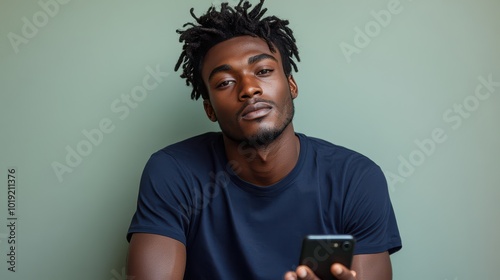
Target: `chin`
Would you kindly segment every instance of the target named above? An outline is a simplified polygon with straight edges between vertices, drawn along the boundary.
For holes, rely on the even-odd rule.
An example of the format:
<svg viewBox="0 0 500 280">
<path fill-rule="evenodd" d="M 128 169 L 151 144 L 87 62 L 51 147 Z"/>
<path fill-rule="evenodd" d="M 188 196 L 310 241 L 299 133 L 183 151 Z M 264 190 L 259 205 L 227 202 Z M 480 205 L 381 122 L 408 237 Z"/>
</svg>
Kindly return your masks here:
<svg viewBox="0 0 500 280">
<path fill-rule="evenodd" d="M 253 147 L 264 147 L 270 144 L 280 137 L 292 121 L 293 117 L 293 110 L 292 113 L 285 119 L 278 123 L 271 121 L 267 121 L 263 119 L 257 121 L 252 124 L 247 124 L 240 127 L 242 134 L 238 135 L 234 134 L 229 130 L 221 129 L 224 135 L 235 142 L 245 143 L 246 144 Z"/>
<path fill-rule="evenodd" d="M 285 130 L 289 123 L 288 123 L 282 127 L 267 128 L 263 128 L 259 129 L 259 131 L 252 135 L 246 137 L 245 141 L 251 146 L 258 147 L 266 146 L 270 144 L 275 140 L 281 136 L 284 130 Z"/>
</svg>

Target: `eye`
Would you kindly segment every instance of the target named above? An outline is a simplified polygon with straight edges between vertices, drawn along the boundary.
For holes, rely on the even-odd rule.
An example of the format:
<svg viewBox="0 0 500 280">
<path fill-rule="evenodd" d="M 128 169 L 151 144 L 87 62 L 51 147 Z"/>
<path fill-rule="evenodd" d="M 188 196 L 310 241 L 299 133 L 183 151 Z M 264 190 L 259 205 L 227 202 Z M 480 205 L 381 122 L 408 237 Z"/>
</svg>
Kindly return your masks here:
<svg viewBox="0 0 500 280">
<path fill-rule="evenodd" d="M 216 85 L 216 88 L 223 88 L 228 86 L 232 83 L 234 83 L 234 81 L 232 80 L 226 80 Z"/>
<path fill-rule="evenodd" d="M 268 69 L 266 68 L 264 69 L 263 69 L 257 72 L 257 75 L 266 75 L 271 73 L 275 70 L 271 69 Z"/>
</svg>

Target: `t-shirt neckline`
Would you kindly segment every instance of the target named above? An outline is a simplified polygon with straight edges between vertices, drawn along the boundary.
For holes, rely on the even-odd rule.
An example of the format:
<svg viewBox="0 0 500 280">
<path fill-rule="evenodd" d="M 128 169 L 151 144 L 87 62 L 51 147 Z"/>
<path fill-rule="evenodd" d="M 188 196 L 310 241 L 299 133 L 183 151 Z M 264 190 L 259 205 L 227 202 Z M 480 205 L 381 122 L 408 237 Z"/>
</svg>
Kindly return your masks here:
<svg viewBox="0 0 500 280">
<path fill-rule="evenodd" d="M 258 196 L 274 196 L 284 191 L 290 187 L 292 182 L 297 178 L 307 157 L 307 137 L 299 132 L 294 134 L 299 138 L 300 148 L 299 157 L 295 166 L 284 178 L 272 185 L 263 187 L 252 184 L 242 179 L 233 172 L 229 172 L 231 181 L 234 185 L 242 190 Z M 229 165 L 227 157 L 225 152 L 222 133 L 221 132 L 216 145 L 216 155 L 224 167 Z"/>
</svg>

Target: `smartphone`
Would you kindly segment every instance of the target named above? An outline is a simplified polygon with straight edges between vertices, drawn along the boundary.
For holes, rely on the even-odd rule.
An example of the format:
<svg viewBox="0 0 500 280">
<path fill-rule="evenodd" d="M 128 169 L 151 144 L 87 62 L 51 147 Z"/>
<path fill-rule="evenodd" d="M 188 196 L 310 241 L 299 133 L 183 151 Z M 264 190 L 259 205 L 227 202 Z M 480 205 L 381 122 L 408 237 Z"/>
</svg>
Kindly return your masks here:
<svg viewBox="0 0 500 280">
<path fill-rule="evenodd" d="M 352 235 L 307 235 L 303 240 L 299 264 L 309 266 L 318 278 L 325 280 L 338 280 L 330 273 L 330 268 L 333 263 L 339 263 L 350 269 L 352 261 L 355 244 L 355 240 Z"/>
</svg>

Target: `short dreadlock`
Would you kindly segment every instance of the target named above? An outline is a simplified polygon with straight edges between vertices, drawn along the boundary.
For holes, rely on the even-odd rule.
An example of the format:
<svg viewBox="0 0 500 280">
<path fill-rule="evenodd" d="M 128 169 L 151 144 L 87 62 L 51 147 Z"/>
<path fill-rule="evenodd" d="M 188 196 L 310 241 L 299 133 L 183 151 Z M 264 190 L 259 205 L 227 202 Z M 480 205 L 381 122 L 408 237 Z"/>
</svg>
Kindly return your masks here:
<svg viewBox="0 0 500 280">
<path fill-rule="evenodd" d="M 179 76 L 186 79 L 188 87 L 191 83 L 193 87 L 191 94 L 191 99 L 196 100 L 201 96 L 204 100 L 209 98 L 207 89 L 202 79 L 201 74 L 202 62 L 206 54 L 210 48 L 219 43 L 234 37 L 247 35 L 264 39 L 272 52 L 276 52 L 275 46 L 281 54 L 284 72 L 288 77 L 291 73 L 292 65 L 295 72 L 298 71 L 296 63 L 292 60 L 294 56 L 299 62 L 300 60 L 292 29 L 288 28 L 289 21 L 280 19 L 275 16 L 262 17 L 268 8 L 261 9 L 265 0 L 261 0 L 252 10 L 248 11 L 252 5 L 246 0 L 241 0 L 234 8 L 228 6 L 228 3 L 222 3 L 219 11 L 212 5 L 205 14 L 198 18 L 194 14 L 194 8 L 189 9 L 191 16 L 196 20 L 197 24 L 191 23 L 184 24 L 183 27 L 190 26 L 190 28 L 183 30 L 176 30 L 180 35 L 179 42 L 184 42 L 183 50 L 175 67 L 175 72 L 179 69 L 182 63 L 183 73 Z"/>
</svg>

